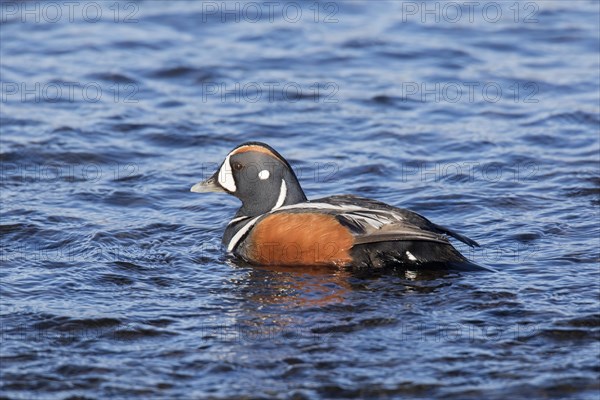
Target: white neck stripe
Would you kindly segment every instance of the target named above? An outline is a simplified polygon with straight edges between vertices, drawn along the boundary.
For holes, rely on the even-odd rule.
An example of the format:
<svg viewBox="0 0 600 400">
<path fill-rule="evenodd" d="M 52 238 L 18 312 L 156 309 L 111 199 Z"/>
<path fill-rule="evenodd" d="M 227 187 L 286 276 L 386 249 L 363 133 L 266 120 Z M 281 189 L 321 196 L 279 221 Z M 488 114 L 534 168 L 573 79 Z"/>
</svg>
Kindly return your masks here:
<svg viewBox="0 0 600 400">
<path fill-rule="evenodd" d="M 238 231 L 232 238 L 229 243 L 226 249 L 230 252 L 232 252 L 234 248 L 235 248 L 242 237 L 255 223 L 262 215 L 251 220 Z"/>
<path fill-rule="evenodd" d="M 231 220 L 228 224 L 229 225 L 230 225 L 236 222 L 240 221 L 244 219 L 251 218 L 248 216 L 240 216 L 242 217 L 238 217 Z"/>
<path fill-rule="evenodd" d="M 284 178 L 283 180 L 282 178 L 282 184 L 281 184 L 279 196 L 275 205 L 271 211 L 272 211 L 282 206 L 285 201 L 287 194 L 287 189 Z"/>
</svg>

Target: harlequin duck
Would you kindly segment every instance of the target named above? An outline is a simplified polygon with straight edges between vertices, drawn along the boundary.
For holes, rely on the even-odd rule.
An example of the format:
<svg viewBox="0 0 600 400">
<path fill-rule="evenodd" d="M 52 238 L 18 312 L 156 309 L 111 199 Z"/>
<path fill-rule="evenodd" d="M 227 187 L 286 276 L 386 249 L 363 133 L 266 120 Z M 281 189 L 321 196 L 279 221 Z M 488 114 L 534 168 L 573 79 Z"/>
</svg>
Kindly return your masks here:
<svg viewBox="0 0 600 400">
<path fill-rule="evenodd" d="M 252 264 L 289 266 L 316 265 L 349 266 L 360 268 L 379 268 L 387 266 L 414 267 L 422 268 L 433 267 L 471 269 L 480 267 L 471 263 L 450 244 L 448 235 L 472 247 L 479 246 L 475 241 L 434 223 L 414 212 L 394 207 L 378 201 L 351 195 L 339 195 L 313 200 L 307 199 L 291 166 L 279 153 L 266 144 L 258 142 L 248 142 L 238 146 L 230 152 L 214 175 L 192 187 L 191 192 L 223 192 L 236 196 L 243 204 L 224 231 L 223 242 L 228 251 Z"/>
</svg>

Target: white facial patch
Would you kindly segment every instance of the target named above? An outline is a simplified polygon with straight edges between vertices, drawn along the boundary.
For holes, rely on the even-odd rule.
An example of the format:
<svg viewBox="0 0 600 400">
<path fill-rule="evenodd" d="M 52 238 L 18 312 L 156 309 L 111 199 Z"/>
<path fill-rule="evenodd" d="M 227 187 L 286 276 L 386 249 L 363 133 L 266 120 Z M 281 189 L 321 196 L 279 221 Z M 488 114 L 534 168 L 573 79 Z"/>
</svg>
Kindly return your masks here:
<svg viewBox="0 0 600 400">
<path fill-rule="evenodd" d="M 233 172 L 230 161 L 230 153 L 225 159 L 221 168 L 219 171 L 218 178 L 220 185 L 231 192 L 235 192 L 237 188 L 236 185 L 235 180 L 233 176 Z"/>
<path fill-rule="evenodd" d="M 264 180 L 268 179 L 270 176 L 270 172 L 267 170 L 261 170 L 258 174 L 259 179 Z"/>
<path fill-rule="evenodd" d="M 413 254 L 408 251 L 406 251 L 406 255 L 410 261 L 417 261 L 417 259 Z"/>
</svg>

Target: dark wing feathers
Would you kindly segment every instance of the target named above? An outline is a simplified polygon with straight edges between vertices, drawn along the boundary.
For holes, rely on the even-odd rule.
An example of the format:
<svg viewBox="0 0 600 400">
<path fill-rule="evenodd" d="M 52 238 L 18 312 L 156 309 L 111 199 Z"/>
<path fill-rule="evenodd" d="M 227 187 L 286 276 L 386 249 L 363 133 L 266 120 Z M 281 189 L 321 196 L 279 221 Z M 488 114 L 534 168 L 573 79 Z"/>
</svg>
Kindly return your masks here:
<svg viewBox="0 0 600 400">
<path fill-rule="evenodd" d="M 480 247 L 480 245 L 475 241 L 467 237 L 449 229 L 442 226 L 431 223 L 434 229 L 441 233 L 446 234 L 472 247 Z"/>
<path fill-rule="evenodd" d="M 472 247 L 480 245 L 473 240 L 442 226 L 434 224 L 426 218 L 410 210 L 397 208 L 375 200 L 349 195 L 339 195 L 311 201 L 317 203 L 325 203 L 333 205 L 353 207 L 358 206 L 366 210 L 343 212 L 335 215 L 339 222 L 349 228 L 356 236 L 356 244 L 371 243 L 386 241 L 421 240 L 450 244 L 445 235 L 450 236 Z"/>
</svg>

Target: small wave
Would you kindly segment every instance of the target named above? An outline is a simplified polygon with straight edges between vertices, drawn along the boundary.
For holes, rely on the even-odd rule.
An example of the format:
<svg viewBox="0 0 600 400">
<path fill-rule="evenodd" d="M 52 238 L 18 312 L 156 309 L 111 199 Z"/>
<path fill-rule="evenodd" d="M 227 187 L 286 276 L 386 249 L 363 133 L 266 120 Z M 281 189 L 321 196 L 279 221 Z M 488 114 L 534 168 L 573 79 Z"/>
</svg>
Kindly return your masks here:
<svg viewBox="0 0 600 400">
<path fill-rule="evenodd" d="M 148 75 L 153 78 L 163 79 L 192 78 L 197 82 L 209 82 L 217 79 L 221 76 L 215 72 L 203 69 L 182 65 L 178 66 L 163 68 L 149 72 Z"/>
<path fill-rule="evenodd" d="M 552 114 L 536 120 L 521 124 L 524 126 L 544 126 L 554 124 L 576 124 L 589 125 L 594 127 L 597 129 L 598 124 L 600 124 L 600 117 L 596 114 L 580 111 L 573 111 L 575 112 L 558 113 Z"/>
<path fill-rule="evenodd" d="M 105 81 L 110 83 L 133 84 L 138 84 L 137 80 L 131 76 L 120 73 L 114 73 L 107 72 L 103 73 L 94 73 L 87 76 L 91 79 Z"/>
</svg>

